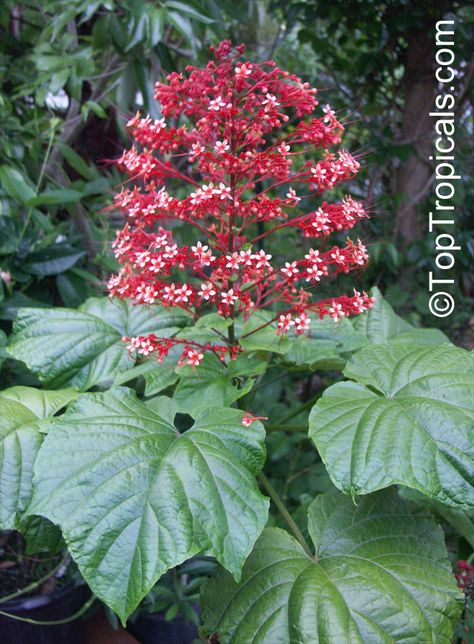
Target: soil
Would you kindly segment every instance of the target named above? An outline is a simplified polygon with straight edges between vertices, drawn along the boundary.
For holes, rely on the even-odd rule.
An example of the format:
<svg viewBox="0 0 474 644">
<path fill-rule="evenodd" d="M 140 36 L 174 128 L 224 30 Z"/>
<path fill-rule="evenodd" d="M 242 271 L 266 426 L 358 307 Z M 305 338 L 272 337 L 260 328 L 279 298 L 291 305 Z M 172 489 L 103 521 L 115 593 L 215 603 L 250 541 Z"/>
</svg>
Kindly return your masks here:
<svg viewBox="0 0 474 644">
<path fill-rule="evenodd" d="M 30 555 L 26 555 L 23 540 L 19 533 L 0 533 L 0 597 L 12 594 L 26 587 L 30 584 L 42 578 L 57 567 L 64 555 L 60 553 L 54 557 L 49 553 Z M 23 598 L 50 592 L 64 583 L 64 579 L 53 576 L 47 579 L 37 588 L 28 593 L 21 594 Z"/>
</svg>

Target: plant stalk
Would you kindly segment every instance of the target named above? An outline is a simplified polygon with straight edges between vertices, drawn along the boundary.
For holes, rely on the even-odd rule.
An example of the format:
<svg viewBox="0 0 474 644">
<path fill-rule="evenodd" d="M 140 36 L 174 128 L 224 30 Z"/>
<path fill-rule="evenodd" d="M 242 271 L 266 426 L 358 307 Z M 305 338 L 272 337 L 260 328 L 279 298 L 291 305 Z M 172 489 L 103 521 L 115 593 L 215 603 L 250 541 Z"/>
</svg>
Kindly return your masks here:
<svg viewBox="0 0 474 644">
<path fill-rule="evenodd" d="M 314 556 L 302 533 L 276 491 L 266 476 L 261 472 L 258 476 L 261 483 L 290 529 L 291 531 L 302 547 L 307 555 L 314 559 Z"/>
<path fill-rule="evenodd" d="M 78 611 L 72 615 L 66 618 L 58 620 L 39 621 L 30 618 L 26 618 L 0 610 L 0 615 L 19 621 L 39 625 L 59 625 L 66 624 L 70 622 L 74 621 L 86 612 L 92 605 L 96 601 L 96 597 L 92 593 L 92 595 Z"/>
<path fill-rule="evenodd" d="M 46 152 L 43 161 L 35 188 L 36 195 L 38 193 L 42 183 L 46 168 L 50 155 L 53 143 L 56 133 L 57 126 L 52 126 Z M 29 224 L 32 215 L 33 207 L 30 206 L 28 210 L 26 218 L 24 224 L 20 233 L 20 241 L 22 240 L 25 234 Z"/>
</svg>

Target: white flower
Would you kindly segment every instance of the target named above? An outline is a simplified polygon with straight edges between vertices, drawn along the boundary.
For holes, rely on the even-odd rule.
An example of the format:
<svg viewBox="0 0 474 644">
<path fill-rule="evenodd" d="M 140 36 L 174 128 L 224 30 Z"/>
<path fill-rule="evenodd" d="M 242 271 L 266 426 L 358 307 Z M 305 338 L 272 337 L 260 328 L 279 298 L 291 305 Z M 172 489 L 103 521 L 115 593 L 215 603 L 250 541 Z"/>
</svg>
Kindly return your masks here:
<svg viewBox="0 0 474 644">
<path fill-rule="evenodd" d="M 342 308 L 342 305 L 333 301 L 331 306 L 329 310 L 330 317 L 334 320 L 337 321 L 346 315 Z"/>
<path fill-rule="evenodd" d="M 299 271 L 297 267 L 297 262 L 295 261 L 290 263 L 288 262 L 285 263 L 285 267 L 281 269 L 281 273 L 282 273 L 289 279 L 290 279 L 295 276 L 298 275 Z"/>
<path fill-rule="evenodd" d="M 199 296 L 203 299 L 207 301 L 216 295 L 216 291 L 212 283 L 208 282 L 209 283 L 202 283 L 200 287 Z"/>
<path fill-rule="evenodd" d="M 231 306 L 238 298 L 234 293 L 234 289 L 230 289 L 230 290 L 226 292 L 224 290 L 221 294 L 221 297 L 223 304 Z"/>
<path fill-rule="evenodd" d="M 222 154 L 230 149 L 230 146 L 227 139 L 222 140 L 224 141 L 216 141 L 214 148 L 214 152 L 217 154 Z"/>
<path fill-rule="evenodd" d="M 302 200 L 300 199 L 302 198 L 298 197 L 294 189 L 290 187 L 288 192 L 286 196 L 287 196 L 288 199 L 290 199 L 296 203 L 297 203 Z"/>
<path fill-rule="evenodd" d="M 220 96 L 219 96 L 209 102 L 209 110 L 213 111 L 217 111 L 217 112 L 226 107 L 230 108 L 231 104 L 226 103 L 224 99 Z"/>
<path fill-rule="evenodd" d="M 309 329 L 310 325 L 310 320 L 306 313 L 302 312 L 295 320 L 295 331 L 298 335 Z"/>
</svg>

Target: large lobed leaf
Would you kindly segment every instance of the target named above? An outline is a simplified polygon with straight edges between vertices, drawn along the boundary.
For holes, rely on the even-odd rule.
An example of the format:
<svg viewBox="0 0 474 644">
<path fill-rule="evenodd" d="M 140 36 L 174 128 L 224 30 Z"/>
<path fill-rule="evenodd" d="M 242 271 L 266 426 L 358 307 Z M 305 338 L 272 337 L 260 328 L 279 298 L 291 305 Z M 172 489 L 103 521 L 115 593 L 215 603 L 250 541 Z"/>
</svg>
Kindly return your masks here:
<svg viewBox="0 0 474 644">
<path fill-rule="evenodd" d="M 244 561 L 266 523 L 269 501 L 259 493 L 254 477 L 264 462 L 264 428 L 258 421 L 246 429 L 241 423 L 243 412 L 234 409 L 212 408 L 198 415 L 192 428 L 180 435 L 173 424 L 176 411 L 174 402 L 166 398 L 158 398 L 148 404 L 139 401 L 130 390 L 117 389 L 104 394 L 83 395 L 52 427 L 39 454 L 36 465 L 35 492 L 29 513 L 44 516 L 60 526 L 71 553 L 94 593 L 117 612 L 123 622 L 166 570 L 201 552 L 213 555 L 238 579 Z"/>
<path fill-rule="evenodd" d="M 474 355 L 448 344 L 421 347 L 398 339 L 388 344 L 363 349 L 350 361 L 344 374 L 357 382 L 340 382 L 328 388 L 312 410 L 310 417 L 310 434 L 335 485 L 341 490 L 355 494 L 363 494 L 398 483 L 417 490 L 449 506 L 474 507 Z"/>
<path fill-rule="evenodd" d="M 425 642 L 447 643 L 452 641 L 453 627 L 462 609 L 462 599 L 451 572 L 441 530 L 426 511 L 398 498 L 395 491 L 391 490 L 364 497 L 356 507 L 350 498 L 339 493 L 322 494 L 310 506 L 308 516 L 309 532 L 315 548 L 315 558 L 306 555 L 299 543 L 283 530 L 271 528 L 264 531 L 244 567 L 241 582 L 237 583 L 224 571 L 206 585 L 203 592 L 204 634 L 218 633 L 221 644 L 371 644 L 399 642 L 414 644 Z"/>
<path fill-rule="evenodd" d="M 19 529 L 23 514 L 31 496 L 34 463 L 43 439 L 41 422 L 51 418 L 56 412 L 77 397 L 77 392 L 71 389 L 59 391 L 43 391 L 21 386 L 16 386 L 0 392 L 0 529 Z"/>
<path fill-rule="evenodd" d="M 77 310 L 66 308 L 44 309 L 26 308 L 20 310 L 14 325 L 14 335 L 8 351 L 11 356 L 24 362 L 48 387 L 59 387 L 68 384 L 82 390 L 110 381 L 112 377 L 129 369 L 134 363 L 128 352 L 126 344 L 122 340 L 122 336 L 133 336 L 154 332 L 166 338 L 188 322 L 188 318 L 184 312 L 170 312 L 160 307 L 133 306 L 129 301 L 111 300 L 107 298 L 90 298 Z"/>
</svg>

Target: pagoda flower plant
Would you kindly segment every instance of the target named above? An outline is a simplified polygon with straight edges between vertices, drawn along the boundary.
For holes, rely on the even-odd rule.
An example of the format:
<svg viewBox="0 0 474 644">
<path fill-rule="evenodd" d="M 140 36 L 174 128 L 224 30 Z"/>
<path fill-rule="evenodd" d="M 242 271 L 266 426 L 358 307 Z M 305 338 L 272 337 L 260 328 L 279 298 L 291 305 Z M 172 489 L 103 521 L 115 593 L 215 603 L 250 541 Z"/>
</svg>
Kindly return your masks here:
<svg viewBox="0 0 474 644">
<path fill-rule="evenodd" d="M 78 309 L 21 309 L 15 323 L 8 354 L 26 363 L 45 385 L 44 396 L 66 387 L 75 394 L 63 413 L 28 425 L 36 440 L 16 508 L 7 527 L 20 529 L 28 516 L 40 517 L 59 528 L 71 555 L 90 588 L 125 623 L 163 575 L 198 555 L 219 563 L 219 571 L 202 585 L 200 636 L 221 644 L 450 642 L 464 604 L 452 570 L 437 515 L 453 525 L 474 548 L 474 528 L 468 512 L 474 505 L 474 421 L 472 353 L 454 347 L 440 331 L 417 329 L 397 316 L 376 288 L 369 294 L 346 286 L 369 261 L 362 241 L 347 234 L 367 216 L 363 205 L 341 189 L 357 175 L 361 161 L 341 147 L 345 128 L 329 105 L 319 106 L 315 89 L 270 61 L 256 64 L 244 59 L 244 48 L 224 40 L 204 68 L 189 67 L 156 84 L 157 120 L 138 114 L 127 123 L 133 144 L 117 162 L 128 176 L 112 207 L 123 212 L 124 224 L 112 245 L 121 268 L 108 282 L 110 298 L 90 298 Z M 313 371 L 318 369 L 319 387 L 302 396 L 300 382 L 314 385 Z M 294 472 L 299 457 L 306 459 L 299 474 Z M 293 493 L 292 481 L 299 476 L 299 494 Z"/>
<path fill-rule="evenodd" d="M 366 216 L 363 205 L 349 196 L 331 204 L 316 198 L 355 176 L 360 163 L 344 149 L 337 151 L 344 128 L 328 105 L 319 111 L 316 90 L 271 62 L 260 64 L 239 61 L 244 47 L 233 48 L 225 41 L 216 50 L 215 59 L 203 69 L 188 67 L 186 75 L 171 73 L 166 84 L 157 82 L 155 95 L 164 117 L 160 119 L 133 117 L 127 127 L 136 144 L 119 159 L 119 165 L 136 184 L 117 195 L 114 203 L 126 214 L 127 222 L 114 243 L 115 254 L 123 268 L 109 283 L 110 295 L 140 303 L 182 308 L 195 319 L 214 311 L 227 323 L 227 332 L 204 344 L 197 338 L 163 338 L 153 334 L 129 338 L 130 348 L 145 356 L 155 352 L 159 362 L 178 344 L 182 350 L 178 363 L 198 367 L 206 352 L 213 352 L 222 360 L 234 360 L 242 349 L 235 321 L 240 316 L 244 322 L 260 311 L 272 311 L 265 323 L 244 334 L 247 338 L 265 325 L 275 324 L 275 335 L 283 336 L 293 329 L 298 336 L 310 330 L 310 311 L 321 319 L 329 315 L 336 323 L 341 317 L 363 313 L 374 301 L 363 292 L 318 299 L 318 288 L 323 279 L 363 267 L 368 259 L 365 248 L 359 240 L 332 246 L 326 241 L 332 232 L 349 230 Z M 297 255 L 278 260 L 266 248 L 295 229 L 309 242 L 305 251 L 300 243 Z M 319 205 L 302 214 L 299 204 L 302 200 Z M 183 245 L 178 233 L 184 227 L 192 241 Z M 175 183 L 187 188 L 179 197 L 171 190 Z M 324 250 L 314 246 L 320 241 Z"/>
</svg>

